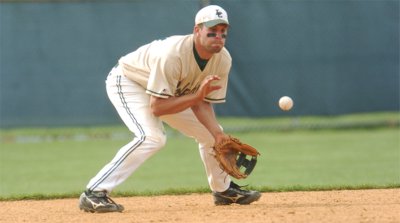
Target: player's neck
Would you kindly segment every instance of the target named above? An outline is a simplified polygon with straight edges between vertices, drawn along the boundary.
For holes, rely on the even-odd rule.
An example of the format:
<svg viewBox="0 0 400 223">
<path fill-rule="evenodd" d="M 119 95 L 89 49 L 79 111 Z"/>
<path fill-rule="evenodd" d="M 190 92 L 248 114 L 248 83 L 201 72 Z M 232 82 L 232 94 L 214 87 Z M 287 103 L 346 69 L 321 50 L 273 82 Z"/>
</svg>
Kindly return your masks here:
<svg viewBox="0 0 400 223">
<path fill-rule="evenodd" d="M 194 47 L 199 57 L 203 60 L 209 60 L 213 55 L 213 53 L 210 53 L 205 50 L 201 45 L 196 43 L 197 42 L 195 39 L 194 43 Z"/>
<path fill-rule="evenodd" d="M 197 51 L 195 47 L 195 46 L 194 44 L 193 49 L 194 57 L 201 71 L 203 71 L 205 68 L 208 62 L 208 60 L 205 60 L 201 58 Z"/>
</svg>

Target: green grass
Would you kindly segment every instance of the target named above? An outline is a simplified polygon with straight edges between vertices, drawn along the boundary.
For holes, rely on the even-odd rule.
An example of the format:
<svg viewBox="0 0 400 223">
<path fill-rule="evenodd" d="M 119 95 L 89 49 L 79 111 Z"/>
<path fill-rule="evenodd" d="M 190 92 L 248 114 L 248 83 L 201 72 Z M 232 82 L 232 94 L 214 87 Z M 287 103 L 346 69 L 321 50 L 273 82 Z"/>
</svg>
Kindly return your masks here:
<svg viewBox="0 0 400 223">
<path fill-rule="evenodd" d="M 398 126 L 387 126 L 389 127 L 345 129 L 311 130 L 294 128 L 294 130 L 274 131 L 233 132 L 234 135 L 259 149 L 261 153 L 258 163 L 253 173 L 246 179 L 237 182 L 264 191 L 313 190 L 400 187 L 400 131 Z M 129 134 L 118 137 L 109 137 L 119 132 L 128 132 L 122 127 L 98 127 L 94 128 L 22 129 L 1 130 L 2 138 L 0 152 L 0 200 L 11 199 L 29 199 L 76 197 L 85 187 L 88 182 L 115 154 L 119 148 L 129 141 Z M 137 195 L 178 194 L 196 192 L 208 192 L 208 185 L 196 145 L 192 140 L 170 131 L 167 146 L 144 164 L 125 182 L 114 190 L 114 194 L 120 196 Z M 329 122 L 333 119 L 342 123 L 348 116 L 343 117 L 317 118 L 306 118 L 308 123 L 313 123 L 313 119 L 321 123 Z M 379 120 L 398 120 L 398 114 L 375 115 Z M 290 118 L 261 119 L 273 124 L 290 122 Z M 224 126 L 234 125 L 233 119 L 224 119 Z M 238 125 L 244 126 L 250 123 L 237 120 Z M 367 115 L 367 120 L 376 120 L 374 115 Z M 364 117 L 354 116 L 348 120 L 354 121 Z M 85 135 L 90 137 L 73 137 Z"/>
</svg>

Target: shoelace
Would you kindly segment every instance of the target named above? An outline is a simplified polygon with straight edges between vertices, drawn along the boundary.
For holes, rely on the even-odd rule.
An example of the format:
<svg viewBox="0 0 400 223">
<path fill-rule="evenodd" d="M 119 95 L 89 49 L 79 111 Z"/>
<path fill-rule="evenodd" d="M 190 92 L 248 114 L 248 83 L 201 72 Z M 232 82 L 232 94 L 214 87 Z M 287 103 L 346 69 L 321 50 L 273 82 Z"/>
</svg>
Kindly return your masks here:
<svg viewBox="0 0 400 223">
<path fill-rule="evenodd" d="M 109 197 L 106 193 L 102 192 L 96 192 L 98 193 L 93 193 L 93 195 L 100 199 L 105 201 L 106 203 L 110 203 L 115 205 L 118 206 L 119 206 L 116 202 Z"/>
<path fill-rule="evenodd" d="M 240 186 L 237 184 L 233 182 L 231 182 L 230 187 L 236 189 L 240 191 L 245 191 L 241 188 L 247 187 L 249 185 Z"/>
<path fill-rule="evenodd" d="M 119 203 L 118 205 L 116 202 L 106 195 L 106 197 L 107 201 L 111 201 L 111 203 L 112 203 L 118 207 L 119 207 Z"/>
</svg>

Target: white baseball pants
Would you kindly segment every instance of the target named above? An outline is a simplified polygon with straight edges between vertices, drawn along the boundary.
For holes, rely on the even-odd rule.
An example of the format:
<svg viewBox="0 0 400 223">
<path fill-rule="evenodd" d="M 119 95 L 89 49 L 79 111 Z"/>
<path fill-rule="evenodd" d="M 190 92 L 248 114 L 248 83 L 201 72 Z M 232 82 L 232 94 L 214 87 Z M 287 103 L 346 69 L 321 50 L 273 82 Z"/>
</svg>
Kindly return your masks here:
<svg viewBox="0 0 400 223">
<path fill-rule="evenodd" d="M 214 139 L 207 129 L 199 122 L 190 108 L 182 112 L 175 114 L 156 117 L 151 113 L 149 103 L 150 97 L 142 86 L 126 78 L 119 67 L 115 67 L 111 72 L 106 81 L 106 87 L 109 98 L 115 107 L 119 115 L 130 131 L 134 133 L 133 140 L 121 148 L 110 162 L 104 166 L 96 176 L 90 180 L 86 188 L 93 191 L 105 191 L 110 192 L 117 186 L 126 180 L 140 165 L 164 146 L 166 142 L 166 136 L 163 125 L 163 122 L 176 129 L 185 135 L 194 138 L 199 145 L 200 155 L 204 165 L 208 179 L 209 185 L 212 191 L 221 192 L 226 190 L 229 186 L 231 180 L 227 175 L 220 167 L 213 155 L 212 147 L 214 144 Z"/>
</svg>

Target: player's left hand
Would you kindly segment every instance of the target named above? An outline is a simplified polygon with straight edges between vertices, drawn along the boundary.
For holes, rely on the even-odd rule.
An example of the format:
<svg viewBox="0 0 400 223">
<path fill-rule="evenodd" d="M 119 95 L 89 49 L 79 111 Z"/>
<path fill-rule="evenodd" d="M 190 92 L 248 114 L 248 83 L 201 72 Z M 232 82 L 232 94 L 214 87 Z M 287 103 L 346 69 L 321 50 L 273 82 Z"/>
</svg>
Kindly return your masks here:
<svg viewBox="0 0 400 223">
<path fill-rule="evenodd" d="M 229 139 L 215 144 L 213 148 L 215 152 L 215 158 L 219 163 L 221 168 L 228 174 L 237 179 L 242 179 L 247 177 L 251 173 L 255 166 L 257 162 L 257 156 L 261 155 L 255 148 L 247 144 L 242 143 L 238 138 L 230 137 Z"/>
<path fill-rule="evenodd" d="M 224 133 L 222 133 L 215 136 L 215 145 L 223 144 L 221 143 L 230 139 L 230 136 Z"/>
</svg>

